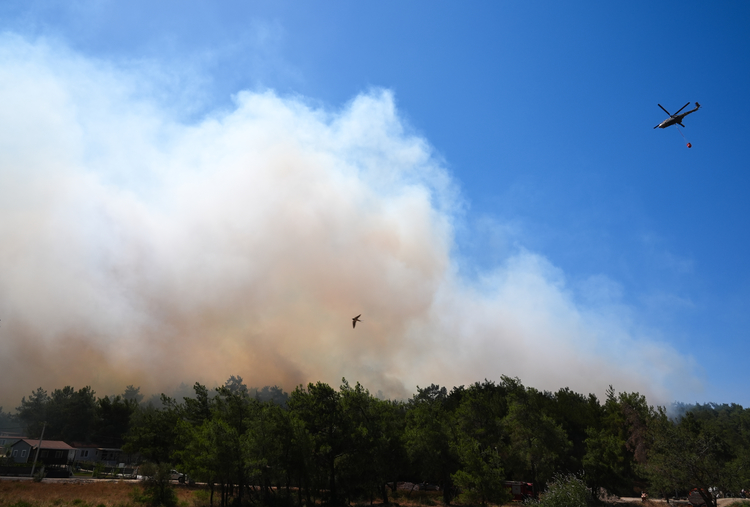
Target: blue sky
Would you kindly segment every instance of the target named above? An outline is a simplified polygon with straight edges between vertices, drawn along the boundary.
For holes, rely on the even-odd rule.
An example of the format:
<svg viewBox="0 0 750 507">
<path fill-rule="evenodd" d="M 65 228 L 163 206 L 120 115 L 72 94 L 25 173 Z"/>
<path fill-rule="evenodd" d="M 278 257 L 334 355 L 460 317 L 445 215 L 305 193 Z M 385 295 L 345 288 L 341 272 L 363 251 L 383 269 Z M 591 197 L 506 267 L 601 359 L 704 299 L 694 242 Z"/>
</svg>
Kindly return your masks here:
<svg viewBox="0 0 750 507">
<path fill-rule="evenodd" d="M 668 360 L 677 363 L 661 395 L 685 401 L 750 403 L 743 372 L 749 356 L 750 267 L 747 263 L 749 210 L 747 92 L 750 87 L 750 7 L 746 3 L 638 2 L 624 4 L 533 2 L 183 2 L 4 2 L 0 8 L 0 29 L 29 43 L 85 60 L 91 69 L 106 69 L 147 83 L 130 95 L 149 102 L 178 125 L 191 126 L 236 110 L 239 91 L 272 92 L 283 101 L 297 101 L 334 117 L 349 107 L 358 95 L 389 91 L 404 133 L 427 142 L 431 159 L 448 175 L 459 200 L 451 205 L 450 262 L 464 286 L 481 286 L 491 273 L 521 255 L 534 255 L 575 313 L 595 313 L 597 323 L 616 314 L 614 328 L 639 343 L 664 343 L 672 352 L 650 358 L 640 375 Z M 694 146 L 689 150 L 675 127 L 653 130 L 666 116 L 656 103 L 673 112 L 690 100 L 704 106 L 686 119 L 683 134 Z M 530 369 L 507 372 L 534 386 L 538 377 Z M 596 377 L 595 393 L 621 380 Z M 682 376 L 697 380 L 696 387 L 676 389 Z M 601 335 L 595 349 L 607 349 L 607 337 Z M 572 387 L 585 391 L 586 385 L 572 379 Z M 647 347 L 624 360 L 637 360 Z M 627 339 L 615 347 L 629 348 Z"/>
</svg>

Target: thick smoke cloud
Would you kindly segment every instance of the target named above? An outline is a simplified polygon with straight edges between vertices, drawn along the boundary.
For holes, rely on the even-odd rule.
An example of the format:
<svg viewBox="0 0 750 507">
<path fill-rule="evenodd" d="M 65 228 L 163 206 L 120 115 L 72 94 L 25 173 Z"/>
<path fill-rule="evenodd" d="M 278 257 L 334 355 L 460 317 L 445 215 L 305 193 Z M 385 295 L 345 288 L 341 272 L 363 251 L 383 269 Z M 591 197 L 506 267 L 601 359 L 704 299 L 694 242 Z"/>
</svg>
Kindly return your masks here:
<svg viewBox="0 0 750 507">
<path fill-rule="evenodd" d="M 699 384 L 667 366 L 691 362 L 637 328 L 626 310 L 613 304 L 584 304 L 567 286 L 564 274 L 539 255 L 520 249 L 493 270 L 471 281 L 459 274 L 454 230 L 463 215 L 457 187 L 427 142 L 404 126 L 389 91 L 377 90 L 360 94 L 338 112 L 312 106 L 299 98 L 281 97 L 272 92 L 238 92 L 234 107 L 196 122 L 182 122 L 174 106 L 155 99 L 154 81 L 133 66 L 127 70 L 6 34 L 0 38 L 0 333 L 1 404 L 10 409 L 35 388 L 92 385 L 100 395 L 122 391 L 126 384 L 140 385 L 145 393 L 169 389 L 182 381 L 214 384 L 239 373 L 249 385 L 279 384 L 289 391 L 299 383 L 321 380 L 337 385 L 342 376 L 398 398 L 432 382 L 450 386 L 508 375 L 541 389 L 569 388 L 601 394 L 610 383 L 620 390 L 637 390 L 662 403 Z M 363 323 L 353 331 L 350 318 L 361 312 Z"/>
</svg>

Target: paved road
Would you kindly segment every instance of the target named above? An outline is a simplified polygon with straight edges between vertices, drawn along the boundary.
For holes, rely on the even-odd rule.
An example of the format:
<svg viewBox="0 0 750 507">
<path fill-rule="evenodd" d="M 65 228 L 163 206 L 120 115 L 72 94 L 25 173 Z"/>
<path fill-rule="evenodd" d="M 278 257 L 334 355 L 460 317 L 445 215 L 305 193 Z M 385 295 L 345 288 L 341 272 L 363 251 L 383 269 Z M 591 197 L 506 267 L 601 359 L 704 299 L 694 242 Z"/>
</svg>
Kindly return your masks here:
<svg viewBox="0 0 750 507">
<path fill-rule="evenodd" d="M 41 482 L 48 483 L 84 483 L 107 482 L 115 482 L 138 483 L 142 481 L 138 479 L 106 478 L 96 479 L 87 476 L 79 477 L 63 478 L 44 478 Z M 23 476 L 0 476 L 0 481 L 32 481 L 33 477 Z M 176 481 L 170 481 L 175 485 L 184 485 L 175 480 Z"/>
</svg>

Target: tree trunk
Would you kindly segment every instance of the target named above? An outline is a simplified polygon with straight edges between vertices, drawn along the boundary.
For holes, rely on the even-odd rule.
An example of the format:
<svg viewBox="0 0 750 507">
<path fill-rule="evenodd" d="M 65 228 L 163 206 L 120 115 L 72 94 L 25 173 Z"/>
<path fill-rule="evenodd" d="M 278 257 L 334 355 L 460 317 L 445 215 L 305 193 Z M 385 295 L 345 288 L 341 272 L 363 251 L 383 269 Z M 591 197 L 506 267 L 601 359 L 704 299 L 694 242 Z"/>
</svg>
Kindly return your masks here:
<svg viewBox="0 0 750 507">
<path fill-rule="evenodd" d="M 330 501 L 331 506 L 336 504 L 336 497 L 335 470 L 335 460 L 333 457 L 330 461 L 330 478 L 329 487 Z"/>
<path fill-rule="evenodd" d="M 302 486 L 303 486 L 301 474 L 299 474 L 298 478 L 298 482 L 297 484 L 298 490 L 297 494 L 298 498 L 298 507 L 302 507 Z"/>
</svg>

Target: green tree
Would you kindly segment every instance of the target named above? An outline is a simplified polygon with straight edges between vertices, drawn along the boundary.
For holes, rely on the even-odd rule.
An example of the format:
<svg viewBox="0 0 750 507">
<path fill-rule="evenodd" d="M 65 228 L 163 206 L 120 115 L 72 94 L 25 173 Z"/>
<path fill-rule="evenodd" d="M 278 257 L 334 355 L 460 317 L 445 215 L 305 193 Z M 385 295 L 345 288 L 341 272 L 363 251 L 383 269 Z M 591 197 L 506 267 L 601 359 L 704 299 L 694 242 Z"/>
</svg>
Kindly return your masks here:
<svg viewBox="0 0 750 507">
<path fill-rule="evenodd" d="M 20 429 L 20 423 L 18 420 L 17 416 L 9 412 L 4 412 L 2 407 L 0 407 L 0 432 L 18 432 Z"/>
<path fill-rule="evenodd" d="M 49 406 L 47 410 L 48 416 L 48 438 L 61 440 L 69 442 L 83 442 L 88 440 L 96 422 L 96 403 L 95 394 L 91 387 L 87 386 L 76 391 L 73 387 L 67 386 L 62 389 L 57 389 L 51 393 Z"/>
<path fill-rule="evenodd" d="M 403 409 L 400 405 L 375 398 L 359 382 L 353 387 L 343 378 L 340 393 L 340 401 L 348 433 L 345 439 L 347 450 L 340 458 L 339 474 L 346 490 L 349 500 L 368 499 L 372 501 L 375 496 L 379 496 L 384 504 L 389 502 L 385 483 L 405 468 L 406 454 L 400 437 L 404 426 Z"/>
<path fill-rule="evenodd" d="M 242 438 L 242 447 L 244 455 L 244 463 L 250 479 L 256 484 L 260 485 L 261 493 L 264 503 L 268 503 L 273 485 L 279 485 L 285 473 L 281 470 L 283 463 L 284 443 L 281 439 L 279 426 L 282 422 L 281 409 L 272 403 L 256 403 L 256 408 L 253 419 Z"/>
<path fill-rule="evenodd" d="M 132 385 L 128 385 L 125 390 L 121 397 L 125 400 L 135 402 L 136 405 L 138 405 L 144 400 L 144 395 L 140 393 L 140 387 L 135 387 Z"/>
<path fill-rule="evenodd" d="M 327 484 L 327 503 L 332 504 L 338 504 L 342 503 L 337 486 L 337 461 L 348 451 L 347 440 L 349 429 L 341 406 L 339 393 L 325 383 L 318 382 L 315 384 L 309 383 L 306 390 L 300 386 L 292 392 L 288 404 L 289 408 L 302 423 L 310 438 L 314 463 L 320 474 L 321 478 L 325 477 Z M 314 481 L 314 476 L 308 472 L 308 477 Z"/>
<path fill-rule="evenodd" d="M 460 459 L 456 451 L 456 423 L 453 411 L 450 410 L 451 400 L 445 388 L 433 384 L 427 388 L 417 388 L 417 392 L 409 402 L 404 439 L 409 458 L 419 472 L 422 479 L 439 484 L 442 489 L 445 503 L 450 505 L 455 489 L 451 478 L 459 469 Z"/>
<path fill-rule="evenodd" d="M 185 397 L 180 416 L 193 426 L 199 426 L 212 417 L 212 411 L 215 407 L 215 403 L 211 397 L 207 388 L 199 383 L 196 382 L 193 387 L 195 394 L 195 398 Z"/>
<path fill-rule="evenodd" d="M 519 386 L 515 379 L 507 378 L 499 385 L 486 380 L 482 383 L 476 383 L 461 391 L 459 406 L 455 411 L 456 429 L 456 439 L 453 444 L 454 451 L 458 457 L 460 469 L 451 475 L 452 479 L 462 492 L 460 499 L 468 503 L 502 503 L 511 497 L 504 485 L 506 472 L 501 459 L 500 450 L 504 447 L 507 435 L 503 422 L 508 410 L 508 392 L 517 390 Z"/>
<path fill-rule="evenodd" d="M 373 480 L 376 484 L 383 503 L 388 503 L 386 483 L 392 482 L 394 489 L 399 478 L 404 475 L 409 467 L 409 460 L 403 437 L 406 425 L 406 406 L 402 401 L 382 400 L 373 398 L 371 421 L 376 425 L 377 430 L 373 436 L 374 453 L 373 462 Z"/>
<path fill-rule="evenodd" d="M 626 488 L 627 475 L 628 469 L 625 448 L 625 442 L 616 434 L 607 429 L 597 429 L 592 427 L 587 429 L 586 452 L 582 461 L 583 468 L 587 482 L 594 492 L 598 492 L 601 487 L 613 492 L 621 491 Z"/>
<path fill-rule="evenodd" d="M 88 440 L 96 421 L 96 402 L 93 390 L 88 386 L 76 391 L 72 386 L 67 386 L 62 389 L 56 389 L 50 397 L 41 387 L 32 393 L 28 401 L 24 397 L 17 411 L 28 436 L 34 438 L 41 434 L 42 429 L 46 422 L 45 437 L 51 440 L 77 441 L 82 442 Z"/>
<path fill-rule="evenodd" d="M 655 415 L 654 409 L 647 404 L 645 397 L 637 393 L 616 393 L 611 385 L 607 391 L 607 399 L 602 409 L 602 413 L 598 426 L 587 429 L 586 450 L 583 460 L 586 477 L 593 491 L 598 492 L 601 487 L 612 493 L 622 496 L 633 494 L 634 490 L 645 488 L 646 482 L 643 476 L 639 473 L 640 467 L 646 460 L 648 441 L 648 426 Z"/>
<path fill-rule="evenodd" d="M 460 463 L 460 469 L 451 475 L 452 480 L 461 491 L 459 498 L 463 503 L 474 504 L 480 503 L 484 505 L 488 503 L 501 504 L 511 500 L 512 496 L 504 485 L 504 472 L 499 454 L 496 448 L 483 446 L 475 439 L 464 434 L 460 436 L 454 447 Z"/>
<path fill-rule="evenodd" d="M 523 475 L 531 478 L 535 488 L 542 487 L 564 463 L 565 457 L 571 446 L 566 433 L 560 425 L 542 410 L 539 393 L 532 387 L 522 393 L 511 394 L 507 416 L 503 420 L 503 425 L 508 435 L 509 441 L 507 449 L 506 460 L 514 465 L 515 470 L 524 470 Z"/>
<path fill-rule="evenodd" d="M 575 473 L 583 470 L 583 461 L 587 451 L 586 439 L 590 437 L 589 430 L 597 427 L 603 414 L 602 408 L 596 396 L 591 393 L 587 396 L 574 392 L 567 387 L 560 389 L 554 393 L 544 393 L 543 399 L 544 411 L 558 424 L 562 427 L 571 443 L 571 448 L 566 454 L 562 467 L 567 473 Z"/>
<path fill-rule="evenodd" d="M 285 392 L 278 386 L 266 386 L 259 390 L 255 388 L 253 397 L 261 402 L 271 402 L 284 408 L 286 408 L 289 397 L 289 394 Z"/>
<path fill-rule="evenodd" d="M 47 410 L 50 399 L 46 391 L 41 386 L 37 390 L 33 391 L 28 400 L 23 396 L 20 406 L 16 408 L 17 414 L 27 436 L 33 438 L 38 438 L 41 434 L 43 428 L 47 419 Z"/>
<path fill-rule="evenodd" d="M 130 427 L 125 439 L 123 450 L 130 453 L 139 453 L 146 459 L 159 464 L 171 462 L 172 454 L 177 448 L 178 427 L 177 423 L 180 417 L 179 409 L 174 400 L 162 394 L 161 401 L 164 408 L 158 409 L 149 404 L 140 406 L 132 414 Z"/>
<path fill-rule="evenodd" d="M 648 453 L 648 462 L 644 467 L 654 487 L 662 491 L 687 490 L 697 487 L 706 503 L 715 507 L 718 501 L 710 493 L 711 488 L 718 487 L 720 491 L 735 491 L 739 489 L 744 470 L 748 464 L 742 455 L 737 453 L 731 444 L 725 440 L 716 428 L 699 419 L 692 413 L 688 413 L 677 424 L 670 421 L 662 411 L 651 425 L 651 436 L 653 440 Z"/>
<path fill-rule="evenodd" d="M 137 408 L 137 403 L 133 400 L 124 399 L 119 395 L 116 396 L 99 398 L 96 403 L 95 411 L 96 413 L 94 427 L 90 436 L 90 440 L 99 444 L 111 447 L 122 447 L 125 437 L 129 430 L 131 417 Z"/>
<path fill-rule="evenodd" d="M 249 397 L 248 389 L 242 383 L 241 377 L 232 376 L 225 385 L 216 389 L 217 394 L 213 401 L 214 405 L 212 418 L 222 422 L 229 430 L 225 432 L 223 445 L 226 451 L 223 458 L 232 473 L 224 476 L 228 484 L 238 486 L 238 501 L 242 504 L 247 477 L 243 452 L 243 441 L 252 423 L 258 408 L 258 402 Z"/>
</svg>

